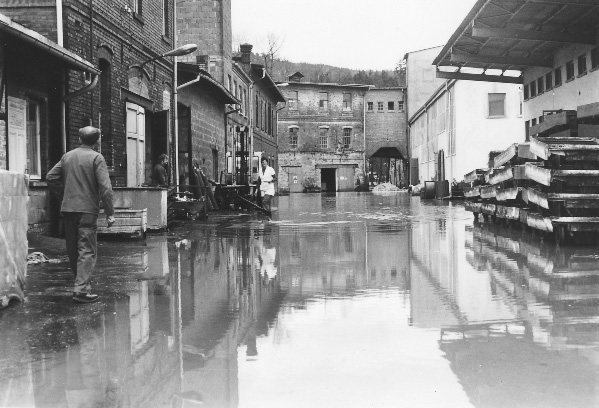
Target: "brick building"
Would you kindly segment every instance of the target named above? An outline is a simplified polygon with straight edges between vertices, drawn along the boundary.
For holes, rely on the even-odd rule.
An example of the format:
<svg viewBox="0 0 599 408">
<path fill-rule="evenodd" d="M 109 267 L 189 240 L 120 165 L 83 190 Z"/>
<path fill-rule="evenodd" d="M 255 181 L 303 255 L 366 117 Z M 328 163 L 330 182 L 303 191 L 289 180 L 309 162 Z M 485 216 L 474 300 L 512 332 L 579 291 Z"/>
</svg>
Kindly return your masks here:
<svg viewBox="0 0 599 408">
<path fill-rule="evenodd" d="M 161 153 L 173 153 L 169 141 L 174 130 L 171 118 L 173 74 L 172 60 L 159 57 L 174 48 L 173 35 L 173 2 L 168 0 L 129 1 L 125 0 L 96 0 L 92 2 L 77 0 L 59 1 L 37 0 L 3 0 L 0 4 L 0 11 L 26 27 L 40 32 L 69 51 L 91 62 L 103 74 L 96 76 L 73 70 L 66 73 L 64 82 L 60 80 L 48 83 L 59 84 L 53 91 L 64 95 L 83 88 L 88 92 L 78 94 L 65 104 L 66 136 L 63 144 L 50 144 L 55 147 L 47 160 L 41 162 L 39 188 L 44 188 L 44 176 L 64 152 L 78 146 L 78 129 L 89 124 L 102 128 L 101 151 L 107 161 L 113 186 L 137 187 L 149 182 L 152 165 Z M 57 218 L 57 212 L 48 211 L 39 222 L 50 226 Z M 47 203 L 39 202 L 40 209 L 47 209 Z M 61 117 L 60 108 L 54 115 Z M 151 63 L 142 63 L 155 58 Z"/>
<path fill-rule="evenodd" d="M 397 185 L 407 185 L 407 142 L 406 91 L 406 87 L 393 87 L 391 88 L 372 88 L 366 94 L 366 114 L 365 118 L 366 128 L 366 153 L 368 176 L 371 181 L 390 182 Z"/>
<path fill-rule="evenodd" d="M 364 182 L 365 148 L 365 96 L 370 86 L 364 85 L 347 85 L 301 82 L 301 72 L 290 76 L 288 86 L 282 89 L 287 101 L 286 107 L 279 112 L 279 192 L 326 191 L 352 191 Z"/>
<path fill-rule="evenodd" d="M 195 64 L 178 63 L 178 81 L 179 85 L 178 98 L 178 133 L 179 173 L 180 179 L 178 184 L 189 185 L 188 175 L 191 170 L 193 159 L 197 160 L 204 173 L 208 178 L 219 182 L 224 180 L 224 176 L 225 160 L 227 147 L 225 134 L 227 125 L 227 118 L 228 104 L 239 104 L 238 100 L 219 82 L 214 79 L 205 71 Z"/>
</svg>

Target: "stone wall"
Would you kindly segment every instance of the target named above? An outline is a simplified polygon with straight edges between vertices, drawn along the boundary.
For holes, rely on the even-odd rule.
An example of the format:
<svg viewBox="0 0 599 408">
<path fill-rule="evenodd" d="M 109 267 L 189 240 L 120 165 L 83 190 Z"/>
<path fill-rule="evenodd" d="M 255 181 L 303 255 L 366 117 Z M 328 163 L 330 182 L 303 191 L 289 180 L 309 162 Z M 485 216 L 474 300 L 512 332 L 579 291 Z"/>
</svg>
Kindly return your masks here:
<svg viewBox="0 0 599 408">
<path fill-rule="evenodd" d="M 27 211 L 29 199 L 27 189 L 27 180 L 23 174 L 0 170 L 0 190 L 2 194 L 0 198 L 0 308 L 6 306 L 11 299 L 24 300 L 24 289 L 26 277 L 26 259 L 28 251 L 27 230 Z"/>
</svg>

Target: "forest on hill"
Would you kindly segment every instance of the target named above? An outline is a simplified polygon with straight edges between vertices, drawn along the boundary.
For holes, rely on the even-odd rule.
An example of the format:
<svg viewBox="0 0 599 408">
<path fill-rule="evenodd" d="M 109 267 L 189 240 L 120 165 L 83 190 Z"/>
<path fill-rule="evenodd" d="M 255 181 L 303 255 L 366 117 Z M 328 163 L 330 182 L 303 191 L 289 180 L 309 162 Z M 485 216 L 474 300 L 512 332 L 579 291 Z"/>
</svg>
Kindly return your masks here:
<svg viewBox="0 0 599 408">
<path fill-rule="evenodd" d="M 282 82 L 286 82 L 291 74 L 298 72 L 304 75 L 303 82 L 324 83 L 355 84 L 373 85 L 378 88 L 405 86 L 405 66 L 401 60 L 394 69 L 388 70 L 356 70 L 338 67 L 322 64 L 302 63 L 292 62 L 284 59 L 274 58 L 267 54 L 254 54 L 252 60 L 266 66 L 269 73 L 275 81 Z"/>
</svg>

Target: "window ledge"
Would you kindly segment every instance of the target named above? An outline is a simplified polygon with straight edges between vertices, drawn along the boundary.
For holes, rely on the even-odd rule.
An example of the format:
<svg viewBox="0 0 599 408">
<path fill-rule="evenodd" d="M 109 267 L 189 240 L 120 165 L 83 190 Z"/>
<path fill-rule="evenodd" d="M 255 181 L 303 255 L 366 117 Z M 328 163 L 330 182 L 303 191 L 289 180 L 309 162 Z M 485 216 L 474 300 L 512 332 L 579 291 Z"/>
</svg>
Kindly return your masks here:
<svg viewBox="0 0 599 408">
<path fill-rule="evenodd" d="M 143 15 L 139 13 L 133 13 L 133 18 L 137 21 L 142 24 L 145 24 L 145 21 Z"/>
<path fill-rule="evenodd" d="M 47 185 L 46 181 L 42 181 L 41 179 L 30 179 L 29 182 L 29 187 L 47 187 Z"/>
<path fill-rule="evenodd" d="M 506 115 L 499 115 L 495 116 L 487 116 L 487 119 L 503 119 L 507 117 Z"/>
<path fill-rule="evenodd" d="M 575 77 L 573 77 L 569 79 L 566 79 L 565 83 L 568 83 L 574 81 Z"/>
<path fill-rule="evenodd" d="M 167 44 L 170 45 L 171 45 L 171 41 L 169 37 L 165 35 L 162 35 L 162 41 Z"/>
<path fill-rule="evenodd" d="M 578 73 L 577 78 L 579 78 L 585 76 L 587 73 L 587 71 L 584 72 L 579 74 Z"/>
<path fill-rule="evenodd" d="M 595 71 L 599 69 L 599 65 L 595 67 L 592 67 L 590 70 L 590 72 L 591 72 Z"/>
<path fill-rule="evenodd" d="M 563 84 L 559 83 L 561 84 L 557 84 L 553 86 L 554 89 L 559 87 Z"/>
</svg>

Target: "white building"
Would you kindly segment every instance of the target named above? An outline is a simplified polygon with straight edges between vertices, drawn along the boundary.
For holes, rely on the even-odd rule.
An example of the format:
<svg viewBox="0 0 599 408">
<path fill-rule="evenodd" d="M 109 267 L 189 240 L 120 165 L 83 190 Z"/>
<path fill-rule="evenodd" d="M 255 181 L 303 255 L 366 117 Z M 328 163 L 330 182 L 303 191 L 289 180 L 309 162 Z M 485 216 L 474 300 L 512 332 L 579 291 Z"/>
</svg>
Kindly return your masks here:
<svg viewBox="0 0 599 408">
<path fill-rule="evenodd" d="M 423 182 L 433 180 L 462 181 L 465 174 L 477 168 L 487 167 L 489 151 L 504 150 L 512 143 L 525 141 L 525 131 L 522 110 L 522 86 L 514 84 L 448 80 L 409 118 L 411 171 L 412 183 Z"/>
</svg>

